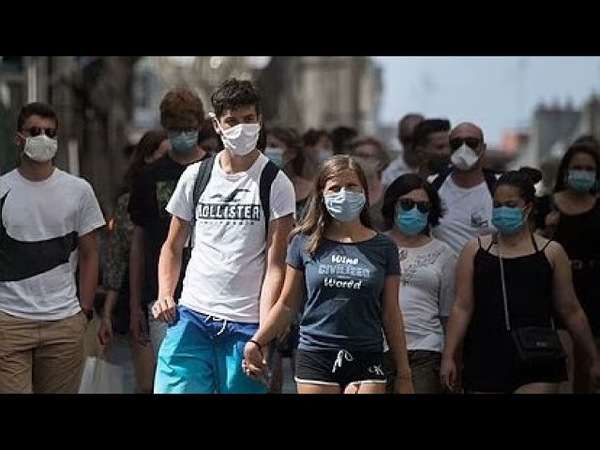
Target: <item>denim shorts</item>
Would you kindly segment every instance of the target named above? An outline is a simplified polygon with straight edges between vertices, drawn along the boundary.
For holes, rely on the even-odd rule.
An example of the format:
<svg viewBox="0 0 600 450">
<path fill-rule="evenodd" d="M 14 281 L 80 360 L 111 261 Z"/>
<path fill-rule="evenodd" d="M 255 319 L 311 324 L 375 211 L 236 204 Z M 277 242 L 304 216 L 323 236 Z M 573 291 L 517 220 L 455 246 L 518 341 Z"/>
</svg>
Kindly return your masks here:
<svg viewBox="0 0 600 450">
<path fill-rule="evenodd" d="M 241 323 L 196 312 L 178 304 L 178 320 L 167 328 L 166 334 L 159 349 L 154 388 L 154 393 L 230 393 L 243 394 L 267 392 L 267 387 L 259 381 L 245 375 L 242 366 L 243 352 L 245 344 L 254 334 L 258 327 L 258 323 Z"/>
</svg>

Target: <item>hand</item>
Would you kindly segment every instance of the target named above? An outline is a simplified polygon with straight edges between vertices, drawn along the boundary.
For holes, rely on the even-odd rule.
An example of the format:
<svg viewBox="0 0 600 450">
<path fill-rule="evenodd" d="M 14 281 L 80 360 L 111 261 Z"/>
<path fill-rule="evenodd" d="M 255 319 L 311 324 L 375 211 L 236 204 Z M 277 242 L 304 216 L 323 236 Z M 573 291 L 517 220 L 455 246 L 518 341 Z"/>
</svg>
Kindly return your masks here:
<svg viewBox="0 0 600 450">
<path fill-rule="evenodd" d="M 110 317 L 103 316 L 100 323 L 97 334 L 99 341 L 101 345 L 105 346 L 109 345 L 113 338 L 112 321 Z"/>
<path fill-rule="evenodd" d="M 440 376 L 442 385 L 451 392 L 459 392 L 461 388 L 459 380 L 456 361 L 450 356 L 443 354 L 440 371 Z"/>
<path fill-rule="evenodd" d="M 398 394 L 414 394 L 414 389 L 412 381 L 412 378 L 408 377 L 402 377 L 396 376 L 394 383 L 394 389 L 393 393 Z"/>
<path fill-rule="evenodd" d="M 268 373 L 267 363 L 263 355 L 262 350 L 255 342 L 249 341 L 245 344 L 244 351 L 244 358 L 242 361 L 242 368 L 247 376 L 259 379 L 264 377 Z"/>
<path fill-rule="evenodd" d="M 177 319 L 177 306 L 174 300 L 171 296 L 165 296 L 155 301 L 152 309 L 152 313 L 155 319 L 171 324 L 175 323 Z"/>
</svg>

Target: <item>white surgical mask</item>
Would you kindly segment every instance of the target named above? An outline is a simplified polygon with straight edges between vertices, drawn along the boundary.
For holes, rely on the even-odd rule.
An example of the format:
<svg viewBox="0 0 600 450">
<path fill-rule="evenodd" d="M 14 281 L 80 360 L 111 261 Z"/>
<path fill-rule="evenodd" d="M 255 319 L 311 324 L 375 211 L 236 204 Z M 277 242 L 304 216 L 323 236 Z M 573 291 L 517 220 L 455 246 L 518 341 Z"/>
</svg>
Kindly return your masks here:
<svg viewBox="0 0 600 450">
<path fill-rule="evenodd" d="M 451 158 L 452 163 L 458 170 L 465 171 L 472 169 L 474 165 L 479 161 L 480 155 L 464 143 L 457 150 L 452 153 Z"/>
<path fill-rule="evenodd" d="M 27 137 L 23 152 L 31 159 L 38 162 L 48 162 L 56 155 L 58 146 L 57 139 L 55 138 L 51 138 L 42 133 L 42 135 Z"/>
<path fill-rule="evenodd" d="M 257 122 L 252 124 L 239 124 L 225 130 L 218 123 L 218 126 L 221 131 L 221 139 L 225 148 L 227 148 L 234 154 L 240 156 L 246 155 L 256 148 L 257 143 L 261 126 Z"/>
</svg>

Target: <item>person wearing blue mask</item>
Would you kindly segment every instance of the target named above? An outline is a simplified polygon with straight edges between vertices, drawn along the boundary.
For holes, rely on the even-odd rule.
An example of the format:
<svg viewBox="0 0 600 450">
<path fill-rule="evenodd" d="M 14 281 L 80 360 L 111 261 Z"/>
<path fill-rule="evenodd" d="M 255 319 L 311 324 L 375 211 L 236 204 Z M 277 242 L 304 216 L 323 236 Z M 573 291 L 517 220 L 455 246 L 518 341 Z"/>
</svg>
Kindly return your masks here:
<svg viewBox="0 0 600 450">
<path fill-rule="evenodd" d="M 128 209 L 133 225 L 130 248 L 129 265 L 130 291 L 130 326 L 133 339 L 144 345 L 151 343 L 156 354 L 166 331 L 166 324 L 155 320 L 149 312 L 152 302 L 158 297 L 158 262 L 160 249 L 167 236 L 171 216 L 164 210 L 178 180 L 187 166 L 208 156 L 208 152 L 198 145 L 199 131 L 205 118 L 203 102 L 195 92 L 187 88 L 174 88 L 166 93 L 160 104 L 160 120 L 162 128 L 166 131 L 171 145 L 168 151 L 160 158 L 141 169 L 131 188 Z M 183 275 L 178 282 L 177 292 L 181 291 Z"/>
<path fill-rule="evenodd" d="M 532 232 L 529 221 L 535 202 L 535 191 L 530 168 L 515 171 L 509 171 L 500 176 L 494 187 L 492 222 L 498 232 L 469 240 L 457 261 L 455 297 L 446 330 L 446 342 L 442 357 L 441 378 L 446 387 L 455 391 L 462 389 L 467 393 L 557 393 L 561 382 L 567 380 L 567 368 L 564 358 L 557 358 L 551 361 L 526 362 L 518 358 L 517 347 L 512 333 L 515 328 L 532 327 L 556 328 L 552 317 L 559 316 L 581 352 L 587 358 L 590 384 L 595 387 L 600 386 L 600 361 L 588 321 L 574 290 L 569 259 L 562 245 Z"/>
<path fill-rule="evenodd" d="M 588 318 L 597 346 L 600 346 L 600 290 L 597 283 L 600 277 L 600 202 L 598 195 L 600 164 L 597 147 L 586 143 L 574 143 L 567 150 L 559 163 L 552 201 L 553 209 L 545 218 L 545 235 L 550 236 L 563 246 L 571 262 L 575 291 Z M 564 344 L 571 358 L 570 375 L 569 383 L 565 387 L 566 392 L 581 393 L 589 393 L 591 389 L 588 378 L 589 371 L 585 359 L 574 351 L 573 344 L 561 321 L 557 319 L 557 326 Z"/>
<path fill-rule="evenodd" d="M 444 328 L 451 309 L 454 293 L 455 270 L 457 257 L 451 247 L 444 242 L 431 236 L 430 229 L 439 223 L 443 210 L 438 192 L 424 178 L 412 173 L 406 173 L 395 179 L 385 192 L 381 209 L 384 222 L 384 228 L 396 244 L 398 248 L 401 270 L 401 293 L 398 299 L 404 320 L 409 361 L 415 393 L 432 394 L 445 393 L 440 378 L 441 357 L 444 345 Z"/>
<path fill-rule="evenodd" d="M 296 358 L 295 379 L 298 394 L 385 393 L 387 379 L 383 367 L 383 345 L 384 334 L 389 346 L 395 368 L 398 374 L 394 388 L 395 393 L 413 393 L 402 315 L 398 302 L 400 283 L 400 268 L 397 247 L 390 238 L 372 228 L 369 212 L 367 182 L 359 163 L 348 155 L 336 155 L 322 164 L 317 176 L 316 187 L 309 201 L 307 212 L 292 234 L 287 255 L 287 270 L 282 291 L 277 302 L 258 330 L 245 346 L 243 366 L 250 378 L 260 378 L 266 370 L 265 347 L 288 326 L 299 310 L 303 308 L 300 324 L 298 348 Z"/>
</svg>

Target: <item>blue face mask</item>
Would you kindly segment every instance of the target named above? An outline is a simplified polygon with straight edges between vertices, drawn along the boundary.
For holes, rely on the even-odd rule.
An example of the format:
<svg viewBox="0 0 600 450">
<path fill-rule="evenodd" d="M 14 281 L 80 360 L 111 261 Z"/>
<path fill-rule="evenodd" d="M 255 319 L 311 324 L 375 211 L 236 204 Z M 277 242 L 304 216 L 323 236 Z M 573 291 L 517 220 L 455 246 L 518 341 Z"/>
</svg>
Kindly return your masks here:
<svg viewBox="0 0 600 450">
<path fill-rule="evenodd" d="M 401 232 L 407 235 L 413 236 L 418 234 L 425 229 L 428 223 L 428 213 L 422 213 L 416 206 L 407 211 L 400 208 L 398 208 L 396 213 L 395 222 Z"/>
<path fill-rule="evenodd" d="M 349 222 L 359 217 L 366 203 L 366 198 L 363 192 L 359 192 L 347 191 L 344 187 L 338 192 L 324 195 L 324 203 L 329 214 L 335 219 L 341 222 Z"/>
<path fill-rule="evenodd" d="M 507 234 L 515 234 L 524 226 L 523 210 L 518 207 L 512 207 L 502 206 L 500 207 L 494 207 L 492 215 L 492 224 L 500 233 Z"/>
<path fill-rule="evenodd" d="M 264 151 L 264 155 L 268 157 L 271 161 L 281 168 L 283 167 L 283 156 L 284 152 L 283 149 L 276 147 L 266 147 Z"/>
<path fill-rule="evenodd" d="M 567 185 L 575 191 L 581 193 L 589 192 L 595 186 L 596 182 L 596 176 L 595 172 L 583 170 L 569 170 L 567 177 Z"/>
<path fill-rule="evenodd" d="M 170 132 L 169 137 L 174 151 L 180 153 L 187 153 L 191 151 L 197 144 L 199 131 L 195 130 L 194 131 L 176 132 Z"/>
</svg>

